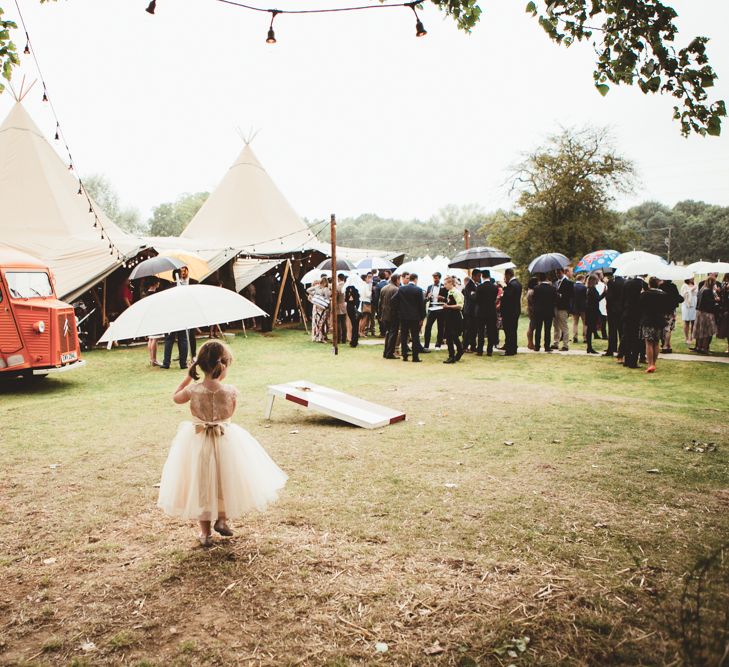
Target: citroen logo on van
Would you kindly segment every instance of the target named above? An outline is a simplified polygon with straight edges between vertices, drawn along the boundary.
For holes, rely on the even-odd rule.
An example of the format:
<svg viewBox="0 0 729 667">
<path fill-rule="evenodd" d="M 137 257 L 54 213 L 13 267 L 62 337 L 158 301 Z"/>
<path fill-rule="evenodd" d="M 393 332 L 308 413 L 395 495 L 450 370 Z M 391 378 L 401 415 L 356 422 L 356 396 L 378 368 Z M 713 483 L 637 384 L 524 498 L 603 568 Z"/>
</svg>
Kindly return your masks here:
<svg viewBox="0 0 729 667">
<path fill-rule="evenodd" d="M 69 322 L 67 316 L 64 321 L 63 334 L 64 338 L 68 337 L 69 333 Z"/>
</svg>

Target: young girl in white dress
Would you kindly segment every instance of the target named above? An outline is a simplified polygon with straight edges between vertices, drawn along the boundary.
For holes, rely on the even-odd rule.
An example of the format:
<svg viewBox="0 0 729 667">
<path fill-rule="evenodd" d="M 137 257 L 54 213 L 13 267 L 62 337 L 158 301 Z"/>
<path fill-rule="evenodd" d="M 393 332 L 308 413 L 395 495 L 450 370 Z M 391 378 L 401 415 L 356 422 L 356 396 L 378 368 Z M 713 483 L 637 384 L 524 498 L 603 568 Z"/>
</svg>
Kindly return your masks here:
<svg viewBox="0 0 729 667">
<path fill-rule="evenodd" d="M 233 535 L 226 519 L 235 518 L 250 510 L 264 510 L 268 504 L 276 500 L 279 491 L 286 483 L 287 475 L 276 465 L 263 448 L 246 430 L 230 422 L 236 407 L 238 391 L 234 386 L 222 384 L 233 356 L 225 344 L 209 340 L 200 349 L 196 360 L 172 398 L 178 405 L 189 402 L 193 420 L 182 422 L 172 443 L 162 474 L 158 504 L 168 515 L 185 519 L 198 519 L 200 528 L 199 541 L 205 548 L 212 545 L 211 526 L 222 536 Z M 192 381 L 198 379 L 197 367 L 203 371 L 204 379 L 197 384 Z"/>
</svg>

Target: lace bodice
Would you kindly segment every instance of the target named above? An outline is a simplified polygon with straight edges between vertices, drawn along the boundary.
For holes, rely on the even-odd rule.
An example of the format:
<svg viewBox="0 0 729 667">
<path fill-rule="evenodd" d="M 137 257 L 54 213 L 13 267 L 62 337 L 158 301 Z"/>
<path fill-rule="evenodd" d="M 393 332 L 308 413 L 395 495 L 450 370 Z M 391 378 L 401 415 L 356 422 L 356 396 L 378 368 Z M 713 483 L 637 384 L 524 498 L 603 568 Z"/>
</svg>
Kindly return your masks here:
<svg viewBox="0 0 729 667">
<path fill-rule="evenodd" d="M 230 419 L 235 411 L 235 400 L 238 394 L 237 389 L 231 385 L 222 385 L 219 389 L 212 391 L 200 384 L 194 384 L 187 388 L 190 394 L 190 409 L 193 416 L 201 421 L 214 422 Z"/>
</svg>

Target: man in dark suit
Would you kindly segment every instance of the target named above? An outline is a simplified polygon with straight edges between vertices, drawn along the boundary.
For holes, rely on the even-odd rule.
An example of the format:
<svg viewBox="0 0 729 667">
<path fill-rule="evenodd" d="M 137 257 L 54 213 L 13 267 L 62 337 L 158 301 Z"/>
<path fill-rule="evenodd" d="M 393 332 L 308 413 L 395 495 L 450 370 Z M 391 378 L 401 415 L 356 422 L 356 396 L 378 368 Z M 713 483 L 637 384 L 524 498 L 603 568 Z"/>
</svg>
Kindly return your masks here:
<svg viewBox="0 0 729 667">
<path fill-rule="evenodd" d="M 477 286 L 474 298 L 476 306 L 475 315 L 476 319 L 477 339 L 476 351 L 478 356 L 483 356 L 484 334 L 487 340 L 487 356 L 492 356 L 498 333 L 496 304 L 499 288 L 490 278 L 490 271 L 484 271 L 482 276 L 483 282 Z"/>
<path fill-rule="evenodd" d="M 463 324 L 464 328 L 463 343 L 464 350 L 472 352 L 476 350 L 477 340 L 476 308 L 475 295 L 476 289 L 481 283 L 481 275 L 482 273 L 480 269 L 473 269 L 470 278 L 466 278 L 465 284 L 463 288 L 464 301 L 463 314 Z"/>
<path fill-rule="evenodd" d="M 372 304 L 374 316 L 376 317 L 379 322 L 379 328 L 380 336 L 383 337 L 387 334 L 383 328 L 382 322 L 379 316 L 379 299 L 382 289 L 386 287 L 389 283 L 391 272 L 387 270 L 385 270 L 380 273 L 380 278 L 376 285 L 373 279 L 373 289 Z"/>
<path fill-rule="evenodd" d="M 552 321 L 557 303 L 558 299 L 557 289 L 548 281 L 545 273 L 538 273 L 536 276 L 539 282 L 533 289 L 532 305 L 534 320 L 534 347 L 535 351 L 540 351 L 542 328 L 544 328 L 544 340 L 546 352 L 551 352 L 550 344 Z"/>
<path fill-rule="evenodd" d="M 399 322 L 397 313 L 397 309 L 394 303 L 394 297 L 398 292 L 400 280 L 399 276 L 395 275 L 390 277 L 388 284 L 380 290 L 379 301 L 379 314 L 381 329 L 385 334 L 385 341 L 383 357 L 387 359 L 395 359 L 395 350 L 399 326 Z"/>
<path fill-rule="evenodd" d="M 441 284 L 441 273 L 436 271 L 433 275 L 433 283 L 427 288 L 425 296 L 428 309 L 424 337 L 424 349 L 428 351 L 430 343 L 433 323 L 436 323 L 437 327 L 436 348 L 441 348 L 444 338 L 444 312 L 441 305 L 446 301 L 448 293 L 447 289 Z"/>
<path fill-rule="evenodd" d="M 612 356 L 617 352 L 619 357 L 620 346 L 623 308 L 623 294 L 624 280 L 621 276 L 616 277 L 612 274 L 608 280 L 605 296 L 607 313 L 608 327 L 608 347 L 603 356 Z"/>
<path fill-rule="evenodd" d="M 513 269 L 506 269 L 504 276 L 506 284 L 501 299 L 501 311 L 505 336 L 505 356 L 512 356 L 517 354 L 517 340 L 518 322 L 521 311 L 521 303 L 522 287 L 519 281 L 515 278 Z"/>
<path fill-rule="evenodd" d="M 574 284 L 567 276 L 564 269 L 556 269 L 556 279 L 554 285 L 558 293 L 557 303 L 554 310 L 554 340 L 552 344 L 552 349 L 557 349 L 560 343 L 562 344 L 561 351 L 568 351 L 569 347 L 569 330 L 568 319 L 570 304 L 572 300 Z"/>
<path fill-rule="evenodd" d="M 419 354 L 421 349 L 419 335 L 420 323 L 425 317 L 425 303 L 423 290 L 416 285 L 417 279 L 416 274 L 410 274 L 410 283 L 400 286 L 397 293 L 393 297 L 393 303 L 400 321 L 401 351 L 402 361 L 408 361 L 408 337 L 412 338 L 412 350 L 413 362 L 420 362 Z"/>
<path fill-rule="evenodd" d="M 273 276 L 269 273 L 267 273 L 257 279 L 254 283 L 256 291 L 256 304 L 270 316 L 262 317 L 260 331 L 263 332 L 268 332 L 272 331 L 274 306 L 275 302 L 275 282 Z"/>
<path fill-rule="evenodd" d="M 625 281 L 623 287 L 623 334 L 624 366 L 631 368 L 638 368 L 638 361 L 641 350 L 639 331 L 641 314 L 640 298 L 645 284 L 642 278 L 634 277 Z"/>
</svg>

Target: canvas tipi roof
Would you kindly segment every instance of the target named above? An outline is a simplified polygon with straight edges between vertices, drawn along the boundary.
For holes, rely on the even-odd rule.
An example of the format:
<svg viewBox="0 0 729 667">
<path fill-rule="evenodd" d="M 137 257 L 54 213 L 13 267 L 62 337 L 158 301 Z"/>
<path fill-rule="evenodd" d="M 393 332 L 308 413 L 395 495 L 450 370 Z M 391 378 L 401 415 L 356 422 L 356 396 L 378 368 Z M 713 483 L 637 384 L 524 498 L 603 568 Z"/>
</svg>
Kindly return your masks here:
<svg viewBox="0 0 729 667">
<path fill-rule="evenodd" d="M 281 254 L 315 247 L 316 239 L 304 222 L 293 209 L 256 157 L 250 145 L 246 144 L 218 186 L 211 194 L 183 232 L 182 237 L 200 240 L 258 255 Z"/>
<path fill-rule="evenodd" d="M 0 243 L 37 257 L 49 265 L 55 276 L 58 297 L 71 301 L 111 272 L 122 263 L 115 254 L 110 254 L 108 241 L 102 240 L 98 229 L 94 228 L 94 215 L 90 214 L 87 198 L 78 194 L 78 182 L 19 102 L 14 105 L 0 129 Z M 97 214 L 112 243 L 125 259 L 137 254 L 142 242 L 119 228 L 94 204 Z"/>
</svg>

